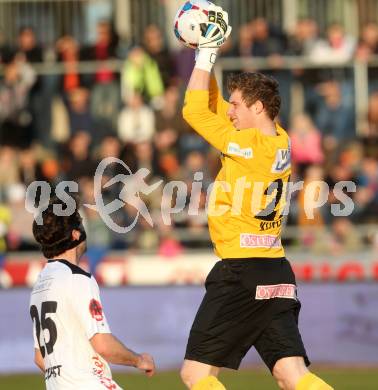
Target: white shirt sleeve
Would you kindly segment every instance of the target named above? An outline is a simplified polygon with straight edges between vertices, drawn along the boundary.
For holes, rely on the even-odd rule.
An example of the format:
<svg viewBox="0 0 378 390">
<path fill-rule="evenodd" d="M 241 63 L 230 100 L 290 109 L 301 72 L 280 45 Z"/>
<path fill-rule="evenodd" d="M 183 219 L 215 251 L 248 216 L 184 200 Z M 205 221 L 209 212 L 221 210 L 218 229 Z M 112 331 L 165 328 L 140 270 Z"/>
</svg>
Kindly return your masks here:
<svg viewBox="0 0 378 390">
<path fill-rule="evenodd" d="M 90 339 L 97 333 L 111 333 L 109 326 L 102 307 L 99 291 L 99 288 L 96 281 L 93 277 L 89 278 L 87 276 L 79 275 L 74 275 L 73 280 L 72 303 L 78 319 L 84 329 L 88 339 Z"/>
</svg>

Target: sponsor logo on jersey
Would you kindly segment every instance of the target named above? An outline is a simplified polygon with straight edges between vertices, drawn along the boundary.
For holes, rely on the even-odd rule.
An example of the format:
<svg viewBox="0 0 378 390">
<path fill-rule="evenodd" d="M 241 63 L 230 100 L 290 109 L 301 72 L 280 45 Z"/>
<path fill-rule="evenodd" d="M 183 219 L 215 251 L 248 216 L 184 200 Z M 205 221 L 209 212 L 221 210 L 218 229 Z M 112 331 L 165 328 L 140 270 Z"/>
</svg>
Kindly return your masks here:
<svg viewBox="0 0 378 390">
<path fill-rule="evenodd" d="M 105 366 L 104 365 L 104 364 L 98 356 L 93 356 L 92 359 L 95 367 L 93 367 L 93 372 L 96 376 L 100 377 L 103 375 Z"/>
<path fill-rule="evenodd" d="M 50 367 L 45 370 L 45 380 L 47 380 L 51 378 L 51 377 L 55 377 L 54 378 L 61 375 L 61 371 L 60 370 L 62 366 L 63 365 L 55 365 L 57 366 Z"/>
<path fill-rule="evenodd" d="M 279 237 L 275 235 L 260 235 L 256 234 L 242 233 L 240 236 L 240 247 L 243 248 L 281 248 L 281 241 Z"/>
<path fill-rule="evenodd" d="M 276 153 L 276 157 L 271 169 L 272 174 L 273 173 L 279 173 L 283 172 L 289 168 L 291 164 L 291 150 L 290 141 L 289 141 L 287 149 L 278 149 Z"/>
<path fill-rule="evenodd" d="M 296 299 L 296 286 L 293 284 L 278 284 L 274 285 L 256 285 L 256 292 L 255 299 L 260 300 L 276 298 L 285 298 Z"/>
<path fill-rule="evenodd" d="M 95 367 L 93 367 L 93 374 L 99 379 L 101 383 L 106 389 L 111 390 L 119 388 L 116 384 L 112 379 L 113 378 L 104 376 L 106 366 L 98 356 L 93 356 L 92 359 Z"/>
<path fill-rule="evenodd" d="M 241 148 L 237 143 L 231 142 L 228 145 L 227 150 L 227 154 L 232 155 L 234 155 L 245 158 L 245 159 L 249 159 L 253 158 L 253 152 L 252 148 Z"/>
<path fill-rule="evenodd" d="M 93 318 L 97 321 L 102 321 L 103 319 L 103 311 L 100 302 L 95 299 L 92 299 L 90 302 L 89 306 L 89 310 L 92 317 Z"/>
<path fill-rule="evenodd" d="M 278 219 L 280 220 L 272 221 L 268 221 L 260 222 L 260 231 L 264 231 L 280 227 L 282 224 L 282 218 Z"/>
</svg>

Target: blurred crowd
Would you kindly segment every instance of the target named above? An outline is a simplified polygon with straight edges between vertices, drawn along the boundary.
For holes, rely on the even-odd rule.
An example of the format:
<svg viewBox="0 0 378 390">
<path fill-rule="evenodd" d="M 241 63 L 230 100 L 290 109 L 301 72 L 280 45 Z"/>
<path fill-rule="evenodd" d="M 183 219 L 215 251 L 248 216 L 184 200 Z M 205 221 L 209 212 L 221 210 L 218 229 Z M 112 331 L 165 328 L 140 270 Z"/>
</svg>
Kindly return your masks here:
<svg viewBox="0 0 378 390">
<path fill-rule="evenodd" d="M 127 45 L 121 41 L 108 21 L 103 20 L 97 23 L 97 36 L 92 45 L 83 45 L 68 34 L 57 41 L 53 52 L 45 50 L 39 43 L 32 26 L 20 28 L 17 42 L 0 44 L 0 57 L 3 68 L 0 87 L 0 252 L 36 249 L 31 232 L 32 215 L 24 209 L 26 187 L 35 180 L 43 180 L 55 185 L 63 180 L 74 180 L 79 183 L 82 203 L 94 204 L 94 174 L 99 162 L 106 157 L 119 157 L 134 172 L 146 167 L 150 172 L 146 182 L 181 180 L 187 184 L 189 194 L 197 171 L 204 172 L 202 191 L 198 194 L 199 216 L 189 216 L 186 209 L 174 215 L 172 226 L 164 225 L 160 213 L 162 194 L 142 195 L 155 223 L 154 230 L 142 216 L 133 230 L 127 234 L 111 232 L 94 209 L 82 208 L 88 232 L 89 247 L 95 265 L 109 248 L 117 249 L 134 248 L 155 251 L 167 256 L 178 254 L 185 248 L 209 247 L 205 207 L 206 192 L 219 167 L 219 155 L 188 127 L 181 115 L 183 92 L 194 63 L 194 51 L 183 47 L 175 51 L 168 49 L 163 32 L 155 24 L 146 28 L 140 45 Z M 355 86 L 351 67 L 339 65 L 354 59 L 368 61 L 378 54 L 378 25 L 374 23 L 365 24 L 358 38 L 348 35 L 340 24 L 333 24 L 322 34 L 313 19 L 300 19 L 290 35 L 263 19 L 258 18 L 240 27 L 221 49 L 222 57 L 265 58 L 269 68 L 266 72 L 277 78 L 280 83 L 283 105 L 279 120 L 290 133 L 292 141 L 293 181 L 304 180 L 305 186 L 312 180 L 325 180 L 332 188 L 338 180 L 353 180 L 357 185 L 357 191 L 351 195 L 356 205 L 351 218 L 333 218 L 326 205 L 311 221 L 303 213 L 303 191 L 294 196 L 288 224 L 303 227 L 302 233 L 288 239 L 292 245 L 301 248 L 314 248 L 325 253 L 343 253 L 378 245 L 376 234 L 362 234 L 355 222 L 363 224 L 378 223 L 378 62 L 369 66 L 369 100 L 366 119 L 358 136 L 356 131 Z M 121 225 L 126 226 L 134 221 L 136 209 L 128 203 L 111 216 Z M 300 56 L 312 66 L 289 70 L 282 66 L 285 56 Z M 120 182 L 102 189 L 104 198 L 110 201 L 117 199 L 122 189 Z M 35 63 L 50 64 L 61 72 L 36 73 Z M 82 61 L 103 61 L 95 71 L 81 71 Z M 107 167 L 106 175 L 109 179 L 123 173 L 119 165 Z M 296 102 L 292 88 L 294 82 L 299 85 L 302 105 Z M 117 70 L 107 60 L 122 60 L 122 66 Z M 338 200 L 331 192 L 327 205 Z M 174 202 L 181 196 L 177 193 Z"/>
</svg>

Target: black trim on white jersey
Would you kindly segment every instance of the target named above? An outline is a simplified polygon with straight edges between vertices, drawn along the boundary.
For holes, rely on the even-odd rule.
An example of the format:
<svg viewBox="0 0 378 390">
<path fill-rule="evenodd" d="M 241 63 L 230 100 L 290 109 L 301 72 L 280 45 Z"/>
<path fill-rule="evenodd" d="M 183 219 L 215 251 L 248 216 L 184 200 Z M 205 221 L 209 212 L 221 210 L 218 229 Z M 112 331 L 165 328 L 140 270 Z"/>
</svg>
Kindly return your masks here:
<svg viewBox="0 0 378 390">
<path fill-rule="evenodd" d="M 90 278 L 91 278 L 91 274 L 89 273 L 88 273 L 81 268 L 74 264 L 66 260 L 62 259 L 59 259 L 55 260 L 48 260 L 48 263 L 52 263 L 57 261 L 64 264 L 70 268 L 73 274 L 81 274 Z"/>
</svg>

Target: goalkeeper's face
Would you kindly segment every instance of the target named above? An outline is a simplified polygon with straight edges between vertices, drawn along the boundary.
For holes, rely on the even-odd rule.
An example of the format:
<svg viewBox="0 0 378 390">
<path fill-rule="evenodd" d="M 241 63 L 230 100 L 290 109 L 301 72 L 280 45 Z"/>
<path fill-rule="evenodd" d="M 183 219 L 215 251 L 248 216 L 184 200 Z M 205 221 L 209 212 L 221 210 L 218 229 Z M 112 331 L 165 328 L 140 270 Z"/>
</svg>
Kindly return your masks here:
<svg viewBox="0 0 378 390">
<path fill-rule="evenodd" d="M 227 114 L 232 122 L 234 127 L 239 130 L 241 130 L 256 127 L 258 122 L 258 117 L 264 110 L 263 104 L 259 100 L 249 106 L 248 107 L 246 103 L 242 96 L 241 91 L 236 89 L 232 93 L 229 100 L 230 105 Z"/>
</svg>

